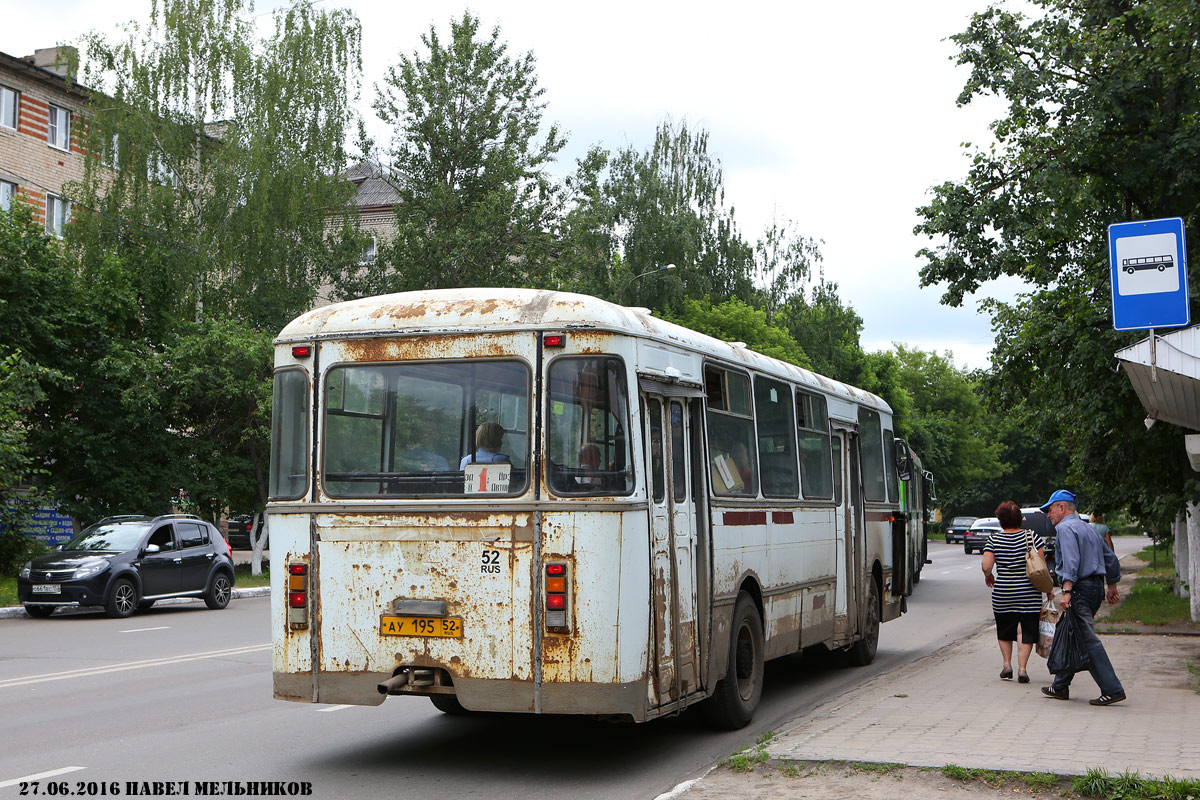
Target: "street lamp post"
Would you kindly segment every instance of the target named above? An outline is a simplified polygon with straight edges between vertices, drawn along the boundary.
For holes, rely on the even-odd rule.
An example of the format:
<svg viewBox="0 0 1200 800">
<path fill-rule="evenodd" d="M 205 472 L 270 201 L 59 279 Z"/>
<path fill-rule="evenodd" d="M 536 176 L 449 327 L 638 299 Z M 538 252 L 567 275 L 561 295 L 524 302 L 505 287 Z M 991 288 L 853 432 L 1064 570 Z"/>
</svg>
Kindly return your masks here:
<svg viewBox="0 0 1200 800">
<path fill-rule="evenodd" d="M 648 275 L 665 272 L 671 270 L 676 269 L 674 262 L 666 265 L 649 270 L 639 274 L 627 280 L 616 295 L 618 299 L 622 298 L 625 291 L 637 280 Z"/>
</svg>

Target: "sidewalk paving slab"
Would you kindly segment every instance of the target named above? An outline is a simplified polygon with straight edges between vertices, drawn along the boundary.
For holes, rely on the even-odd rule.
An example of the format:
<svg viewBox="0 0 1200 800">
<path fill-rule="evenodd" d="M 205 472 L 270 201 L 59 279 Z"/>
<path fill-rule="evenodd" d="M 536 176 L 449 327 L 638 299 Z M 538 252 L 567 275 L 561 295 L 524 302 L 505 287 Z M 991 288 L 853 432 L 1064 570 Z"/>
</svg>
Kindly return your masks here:
<svg viewBox="0 0 1200 800">
<path fill-rule="evenodd" d="M 1086 702 L 1100 693 L 1090 675 L 1082 673 L 1075 677 L 1069 702 L 1043 698 L 1039 688 L 1052 680 L 1043 658 L 1031 657 L 1029 685 L 998 679 L 1001 658 L 991 625 L 976 635 L 932 654 L 901 674 L 883 673 L 788 725 L 766 748 L 772 758 L 806 761 L 857 761 L 943 767 L 948 764 L 985 769 L 1081 774 L 1096 766 L 1115 774 L 1129 769 L 1148 777 L 1200 778 L 1200 694 L 1187 665 L 1200 666 L 1200 638 L 1147 635 L 1103 635 L 1105 646 L 1130 699 L 1109 707 L 1093 707 Z"/>
</svg>

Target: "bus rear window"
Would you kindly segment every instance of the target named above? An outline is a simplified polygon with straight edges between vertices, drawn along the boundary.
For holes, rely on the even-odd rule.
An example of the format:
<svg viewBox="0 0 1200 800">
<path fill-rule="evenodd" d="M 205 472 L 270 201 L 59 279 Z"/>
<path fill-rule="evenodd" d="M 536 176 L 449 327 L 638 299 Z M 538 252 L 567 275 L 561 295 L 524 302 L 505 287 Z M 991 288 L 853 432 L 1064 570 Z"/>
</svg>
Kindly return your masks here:
<svg viewBox="0 0 1200 800">
<path fill-rule="evenodd" d="M 308 481 L 308 433 L 309 427 L 308 404 L 309 393 L 307 376 L 303 370 L 293 368 L 278 371 L 274 375 L 272 421 L 272 443 L 269 478 L 269 496 L 273 499 L 297 499 L 305 494 Z"/>
<path fill-rule="evenodd" d="M 521 494 L 527 484 L 528 462 L 529 370 L 518 361 L 456 362 L 336 366 L 326 374 L 323 462 L 325 490 L 332 497 L 409 496 L 415 497 L 450 494 Z"/>
</svg>

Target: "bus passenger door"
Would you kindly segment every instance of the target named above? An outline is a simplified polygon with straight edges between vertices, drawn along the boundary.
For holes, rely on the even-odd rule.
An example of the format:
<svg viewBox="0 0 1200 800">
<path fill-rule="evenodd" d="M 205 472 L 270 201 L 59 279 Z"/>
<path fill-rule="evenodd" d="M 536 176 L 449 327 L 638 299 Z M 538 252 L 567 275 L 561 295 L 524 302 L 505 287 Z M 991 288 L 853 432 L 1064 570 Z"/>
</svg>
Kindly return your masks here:
<svg viewBox="0 0 1200 800">
<path fill-rule="evenodd" d="M 836 625 L 840 634 L 852 634 L 858 631 L 859 589 L 862 579 L 863 519 L 862 493 L 858 478 L 857 440 L 852 431 L 835 430 L 832 438 L 836 511 L 837 561 L 837 585 L 835 600 L 838 617 L 845 615 Z"/>
<path fill-rule="evenodd" d="M 651 549 L 655 677 L 654 689 L 657 706 L 676 701 L 699 689 L 699 649 L 696 586 L 697 552 L 696 514 L 691 483 L 689 428 L 691 423 L 688 407 L 680 399 L 646 395 L 647 439 L 649 446 Z"/>
</svg>

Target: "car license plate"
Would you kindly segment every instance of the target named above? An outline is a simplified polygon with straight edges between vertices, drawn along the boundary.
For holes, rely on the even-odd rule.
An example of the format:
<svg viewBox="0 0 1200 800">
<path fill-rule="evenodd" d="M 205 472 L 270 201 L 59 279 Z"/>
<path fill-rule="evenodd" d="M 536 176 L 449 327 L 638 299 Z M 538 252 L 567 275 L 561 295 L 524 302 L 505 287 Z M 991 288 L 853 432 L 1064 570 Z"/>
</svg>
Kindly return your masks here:
<svg viewBox="0 0 1200 800">
<path fill-rule="evenodd" d="M 402 616 L 382 615 L 380 625 L 380 635 L 410 636 L 452 638 L 461 638 L 463 634 L 463 627 L 461 618 Z"/>
<path fill-rule="evenodd" d="M 60 584 L 34 584 L 32 587 L 32 592 L 38 594 L 59 594 L 61 590 Z"/>
</svg>

